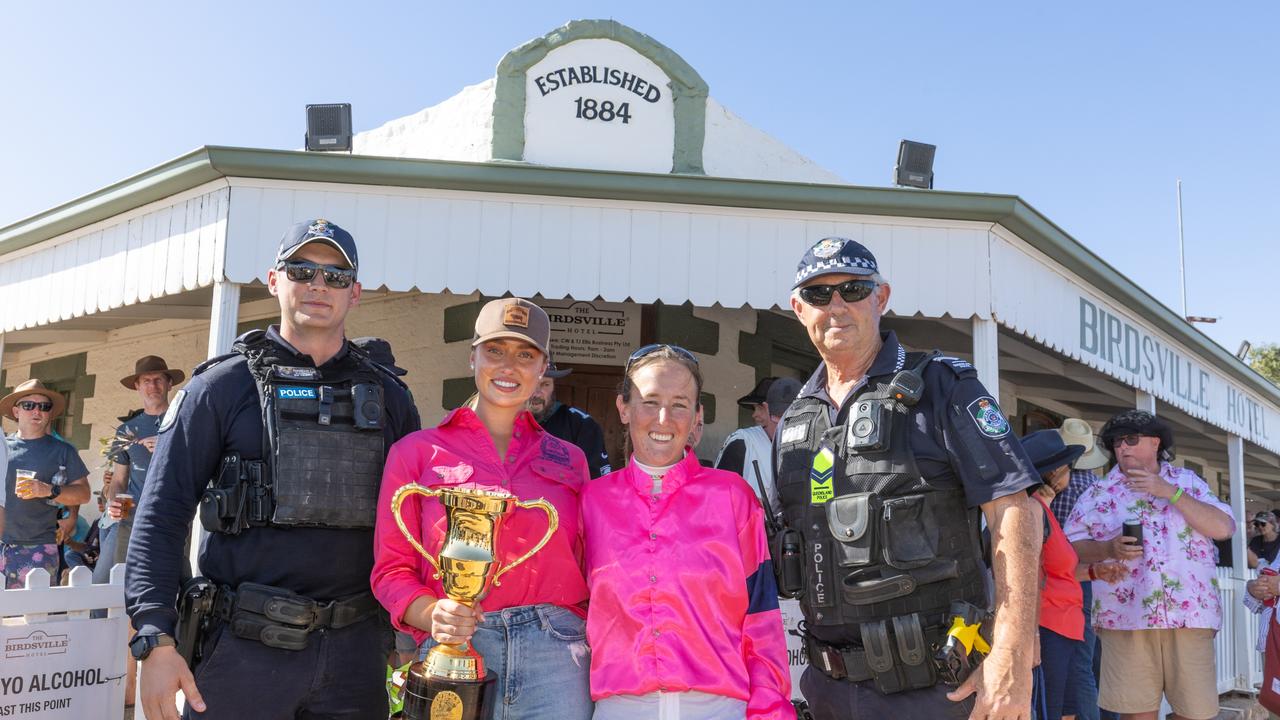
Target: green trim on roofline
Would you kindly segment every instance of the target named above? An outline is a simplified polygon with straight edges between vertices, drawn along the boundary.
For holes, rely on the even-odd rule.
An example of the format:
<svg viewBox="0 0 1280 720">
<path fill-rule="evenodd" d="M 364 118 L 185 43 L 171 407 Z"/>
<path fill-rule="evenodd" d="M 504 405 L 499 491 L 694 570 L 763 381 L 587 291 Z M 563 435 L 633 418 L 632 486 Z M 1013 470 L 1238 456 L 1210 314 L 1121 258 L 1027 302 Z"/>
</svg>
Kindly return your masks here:
<svg viewBox="0 0 1280 720">
<path fill-rule="evenodd" d="M 577 40 L 606 38 L 626 45 L 658 66 L 671 80 L 669 87 L 673 97 L 674 137 L 672 173 L 703 174 L 703 150 L 705 138 L 705 117 L 709 88 L 697 71 L 675 52 L 653 38 L 613 20 L 574 20 L 543 36 L 529 41 L 507 53 L 497 66 L 493 120 L 492 154 L 496 160 L 524 160 L 527 71 L 554 50 Z"/>
<path fill-rule="evenodd" d="M 670 174 L 653 174 L 547 167 L 504 162 L 473 163 L 208 146 L 85 196 L 0 229 L 0 256 L 221 178 L 248 178 L 461 190 L 468 191 L 785 210 L 978 221 L 1000 224 L 1057 262 L 1208 359 L 1244 385 L 1280 404 L 1280 390 L 1105 262 L 1017 196 L 940 191 L 813 184 Z"/>
</svg>

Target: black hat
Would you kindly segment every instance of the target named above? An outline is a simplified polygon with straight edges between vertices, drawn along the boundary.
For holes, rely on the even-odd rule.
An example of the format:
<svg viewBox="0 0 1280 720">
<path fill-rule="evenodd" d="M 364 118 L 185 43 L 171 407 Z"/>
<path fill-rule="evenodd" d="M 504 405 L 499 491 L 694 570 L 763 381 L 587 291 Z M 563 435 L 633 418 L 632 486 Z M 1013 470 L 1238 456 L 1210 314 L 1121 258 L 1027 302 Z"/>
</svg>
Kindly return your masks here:
<svg viewBox="0 0 1280 720">
<path fill-rule="evenodd" d="M 543 376 L 554 379 L 559 379 L 569 375 L 573 372 L 573 368 L 559 369 L 554 362 L 551 362 Z"/>
<path fill-rule="evenodd" d="M 766 377 L 759 381 L 752 391 L 736 400 L 738 405 L 747 409 L 751 409 L 755 405 L 765 403 L 767 399 L 767 394 L 770 387 L 777 378 L 775 377 Z"/>
<path fill-rule="evenodd" d="M 1159 438 L 1160 442 L 1159 448 L 1160 452 L 1171 451 L 1173 444 L 1173 429 L 1163 420 L 1149 412 L 1136 410 L 1127 410 L 1112 417 L 1101 429 L 1099 437 L 1105 449 L 1114 456 L 1114 442 L 1116 438 L 1134 434 Z"/>
<path fill-rule="evenodd" d="M 351 340 L 352 344 L 363 350 L 374 362 L 399 376 L 407 375 L 407 371 L 397 366 L 396 361 L 389 342 L 384 339 L 376 337 L 362 337 Z"/>
<path fill-rule="evenodd" d="M 286 260 L 306 244 L 313 242 L 323 242 L 337 249 L 344 257 L 349 267 L 358 271 L 358 257 L 355 240 L 349 232 L 322 218 L 296 223 L 286 230 L 281 239 L 276 257 L 276 263 Z"/>
<path fill-rule="evenodd" d="M 1059 467 L 1073 463 L 1086 451 L 1083 445 L 1066 445 L 1063 441 L 1061 435 L 1055 430 L 1042 430 L 1028 434 L 1021 439 L 1022 444 L 1028 456 L 1032 461 L 1037 472 L 1042 476 Z"/>
<path fill-rule="evenodd" d="M 853 240 L 839 237 L 828 237 L 819 241 L 808 250 L 798 264 L 793 289 L 799 287 L 812 278 L 830 274 L 872 275 L 878 272 L 878 264 L 873 254 L 863 245 Z"/>
<path fill-rule="evenodd" d="M 801 389 L 800 382 L 792 378 L 785 377 L 775 380 L 769 387 L 766 394 L 766 400 L 769 410 L 769 414 L 773 417 L 781 417 L 795 400 Z"/>
</svg>

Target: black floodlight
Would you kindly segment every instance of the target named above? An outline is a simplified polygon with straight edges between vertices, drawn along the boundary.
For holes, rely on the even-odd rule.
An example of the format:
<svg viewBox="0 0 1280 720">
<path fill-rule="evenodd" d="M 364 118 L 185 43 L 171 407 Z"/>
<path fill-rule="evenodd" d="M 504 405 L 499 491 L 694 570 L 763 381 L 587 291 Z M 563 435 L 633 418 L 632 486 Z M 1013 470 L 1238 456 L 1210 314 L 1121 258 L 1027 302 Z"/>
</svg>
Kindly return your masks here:
<svg viewBox="0 0 1280 720">
<path fill-rule="evenodd" d="M 305 139 L 305 148 L 309 151 L 352 151 L 352 136 L 351 103 L 339 103 L 337 104 L 314 104 L 306 106 L 307 128 Z"/>
<path fill-rule="evenodd" d="M 899 150 L 897 164 L 895 168 L 895 181 L 896 185 L 926 189 L 933 189 L 933 165 L 936 146 L 902 139 Z"/>
</svg>

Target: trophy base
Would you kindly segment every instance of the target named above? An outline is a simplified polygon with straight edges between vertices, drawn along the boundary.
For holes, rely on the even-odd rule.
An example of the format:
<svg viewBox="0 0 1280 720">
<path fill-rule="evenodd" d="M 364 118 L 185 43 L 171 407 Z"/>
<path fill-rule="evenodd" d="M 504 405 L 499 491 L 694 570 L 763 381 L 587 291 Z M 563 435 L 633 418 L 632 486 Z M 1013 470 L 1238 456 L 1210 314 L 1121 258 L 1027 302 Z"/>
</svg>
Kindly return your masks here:
<svg viewBox="0 0 1280 720">
<path fill-rule="evenodd" d="M 492 677 L 474 681 L 462 681 L 431 677 L 425 673 L 425 663 L 419 662 L 410 667 L 403 694 L 404 699 L 403 716 L 406 720 L 486 720 L 491 717 L 496 679 Z"/>
</svg>

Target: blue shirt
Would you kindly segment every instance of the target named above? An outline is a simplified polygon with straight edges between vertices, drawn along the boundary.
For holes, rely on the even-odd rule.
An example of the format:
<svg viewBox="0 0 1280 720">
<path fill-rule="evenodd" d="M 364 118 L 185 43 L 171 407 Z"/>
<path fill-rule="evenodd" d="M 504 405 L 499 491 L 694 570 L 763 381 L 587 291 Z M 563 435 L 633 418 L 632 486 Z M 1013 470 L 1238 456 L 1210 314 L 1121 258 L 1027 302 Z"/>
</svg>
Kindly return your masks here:
<svg viewBox="0 0 1280 720">
<path fill-rule="evenodd" d="M 1089 470 L 1078 470 L 1072 469 L 1070 473 L 1068 486 L 1051 501 L 1050 508 L 1060 526 L 1065 526 L 1067 519 L 1081 496 L 1097 479 L 1095 474 Z"/>
<path fill-rule="evenodd" d="M 142 444 L 135 444 L 115 455 L 115 462 L 129 466 L 128 492 L 136 501 L 141 497 L 147 474 L 152 458 L 152 453 Z M 152 415 L 142 412 L 121 424 L 120 429 L 121 433 L 130 433 L 138 440 L 158 435 L 160 422 L 164 415 Z"/>
<path fill-rule="evenodd" d="M 24 545 L 54 544 L 57 518 L 61 505 L 46 498 L 22 500 L 16 496 L 16 470 L 21 469 L 35 471 L 37 480 L 50 483 L 61 467 L 65 467 L 64 483 L 88 476 L 88 470 L 72 445 L 50 434 L 34 439 L 21 439 L 16 432 L 5 439 L 9 460 L 4 482 L 5 525 L 2 538 L 5 543 Z"/>
<path fill-rule="evenodd" d="M 173 633 L 177 615 L 174 603 L 179 587 L 185 537 L 203 491 L 219 469 L 224 452 L 236 451 L 245 460 L 262 460 L 264 433 L 258 393 L 244 357 L 236 353 L 192 378 L 174 398 L 168 411 L 174 415 L 161 432 L 136 514 L 128 556 L 126 579 L 126 604 L 134 625 L 142 634 Z M 252 527 L 237 535 L 212 533 L 205 539 L 199 558 L 200 573 L 217 584 L 235 586 L 245 581 L 286 588 L 315 600 L 326 601 L 368 592 L 373 560 L 373 530 L 312 527 L 267 527 Z M 383 376 L 385 448 L 421 426 L 410 395 L 391 379 Z M 288 344 L 273 325 L 266 334 L 297 367 L 316 367 L 311 359 Z M 345 344 L 336 356 L 319 368 L 323 371 L 347 355 L 349 344 Z"/>
</svg>

